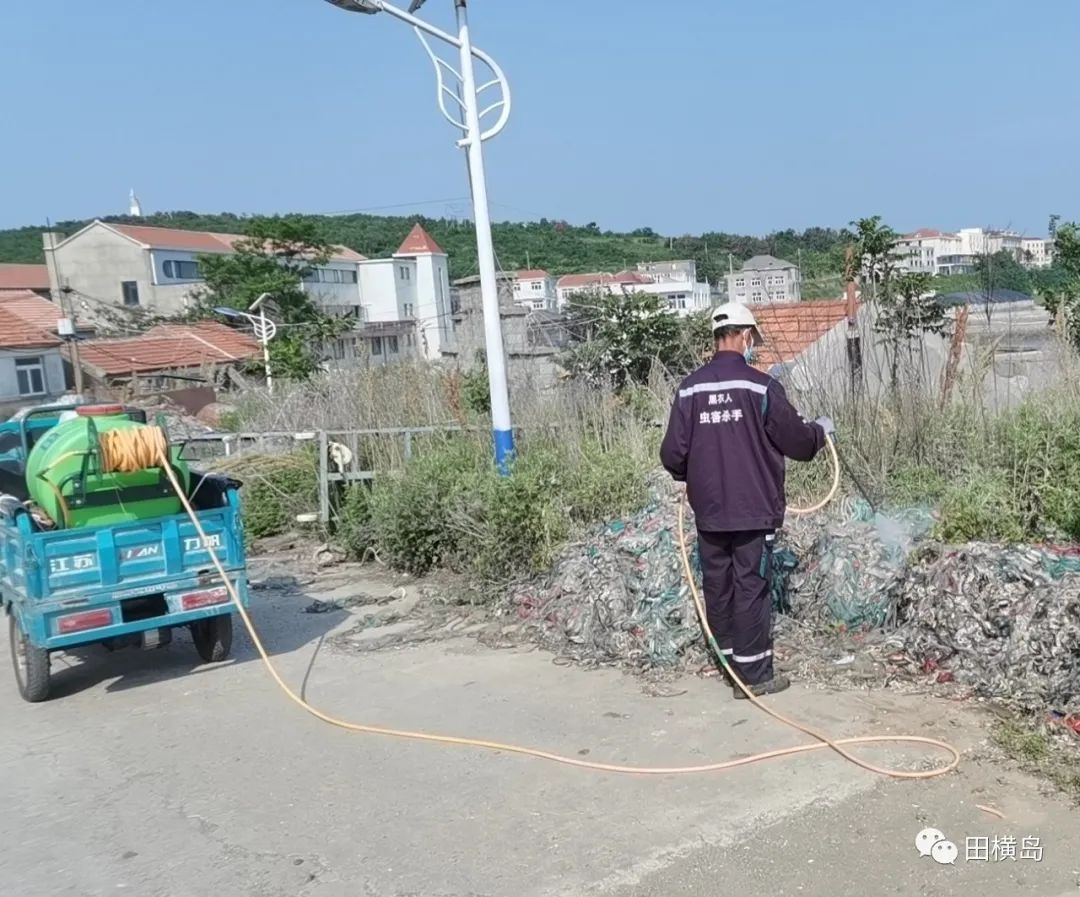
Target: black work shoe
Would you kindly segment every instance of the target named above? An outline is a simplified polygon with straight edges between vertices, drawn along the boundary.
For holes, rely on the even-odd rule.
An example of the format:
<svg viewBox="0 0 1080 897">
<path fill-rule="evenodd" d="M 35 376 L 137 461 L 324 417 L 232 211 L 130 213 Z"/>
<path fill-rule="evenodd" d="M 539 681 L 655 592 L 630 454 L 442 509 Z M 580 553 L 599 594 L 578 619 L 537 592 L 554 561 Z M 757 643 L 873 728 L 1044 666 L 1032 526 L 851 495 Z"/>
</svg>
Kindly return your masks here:
<svg viewBox="0 0 1080 897">
<path fill-rule="evenodd" d="M 761 683 L 748 686 L 749 691 L 756 697 L 760 697 L 779 693 L 789 688 L 791 683 L 789 678 L 781 674 L 776 674 L 773 678 Z M 738 686 L 734 686 L 733 689 L 735 699 L 747 699 L 747 695 Z"/>
</svg>

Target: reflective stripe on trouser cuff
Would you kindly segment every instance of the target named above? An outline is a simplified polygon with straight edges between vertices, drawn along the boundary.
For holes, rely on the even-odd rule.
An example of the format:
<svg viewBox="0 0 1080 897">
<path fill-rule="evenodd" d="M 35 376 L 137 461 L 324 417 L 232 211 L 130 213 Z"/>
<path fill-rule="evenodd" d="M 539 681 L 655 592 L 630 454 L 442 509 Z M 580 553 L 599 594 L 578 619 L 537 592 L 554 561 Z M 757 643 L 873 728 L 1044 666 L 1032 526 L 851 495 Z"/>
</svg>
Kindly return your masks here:
<svg viewBox="0 0 1080 897">
<path fill-rule="evenodd" d="M 740 663 L 750 663 L 762 660 L 773 655 L 773 651 L 770 649 L 755 655 L 743 656 L 732 654 L 732 659 Z"/>
<path fill-rule="evenodd" d="M 720 649 L 720 654 L 726 656 L 733 656 L 733 649 Z"/>
</svg>

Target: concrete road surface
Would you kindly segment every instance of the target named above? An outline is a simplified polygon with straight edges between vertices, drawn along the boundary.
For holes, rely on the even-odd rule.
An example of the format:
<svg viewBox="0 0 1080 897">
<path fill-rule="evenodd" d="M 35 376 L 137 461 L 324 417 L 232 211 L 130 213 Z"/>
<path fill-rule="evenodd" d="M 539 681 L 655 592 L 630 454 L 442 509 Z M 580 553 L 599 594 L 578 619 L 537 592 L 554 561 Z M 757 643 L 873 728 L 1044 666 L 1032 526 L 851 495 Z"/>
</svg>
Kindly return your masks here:
<svg viewBox="0 0 1080 897">
<path fill-rule="evenodd" d="M 89 651 L 54 659 L 56 699 L 41 705 L 23 704 L 14 690 L 5 642 L 0 690 L 0 894 L 22 897 L 248 897 L 503 897 L 710 897 L 730 895 L 955 895 L 1058 897 L 1080 894 L 1080 816 L 1027 777 L 976 759 L 987 735 L 985 718 L 959 705 L 878 692 L 827 692 L 797 688 L 771 699 L 777 707 L 839 735 L 903 732 L 946 738 L 969 753 L 959 773 L 928 782 L 896 782 L 873 776 L 824 751 L 705 776 L 641 778 L 589 773 L 521 757 L 356 735 L 328 727 L 284 701 L 243 638 L 231 663 L 202 667 L 185 636 L 168 648 L 150 653 Z M 805 740 L 731 697 L 716 681 L 686 679 L 677 697 L 648 697 L 632 676 L 555 666 L 543 652 L 488 651 L 467 640 L 392 652 L 350 653 L 325 645 L 325 636 L 351 626 L 348 613 L 303 614 L 315 592 L 306 595 L 257 592 L 255 616 L 285 676 L 319 706 L 353 720 L 520 742 L 597 760 L 644 764 L 700 763 L 797 744 Z M 1042 859 L 967 860 L 967 838 L 998 839 L 1039 839 Z M 955 865 L 940 865 L 915 850 L 915 835 L 927 826 L 939 829 L 960 847 Z M 875 749 L 865 755 L 885 764 L 913 759 L 898 751 Z M 976 808 L 990 804 L 1006 815 L 1003 821 Z"/>
</svg>

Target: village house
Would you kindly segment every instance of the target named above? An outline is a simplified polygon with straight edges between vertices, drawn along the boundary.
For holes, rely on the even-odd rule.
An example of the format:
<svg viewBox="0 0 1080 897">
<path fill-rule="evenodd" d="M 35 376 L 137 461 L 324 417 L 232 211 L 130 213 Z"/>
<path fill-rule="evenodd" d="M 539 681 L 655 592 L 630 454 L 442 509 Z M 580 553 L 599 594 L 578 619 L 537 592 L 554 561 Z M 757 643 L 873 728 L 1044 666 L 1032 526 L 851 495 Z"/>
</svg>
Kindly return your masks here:
<svg viewBox="0 0 1080 897">
<path fill-rule="evenodd" d="M 79 344 L 81 364 L 88 381 L 87 390 L 102 396 L 132 395 L 147 390 L 158 391 L 201 384 L 211 386 L 242 381 L 241 369 L 250 362 L 262 363 L 262 347 L 251 335 L 217 322 L 205 321 L 192 324 L 166 324 L 153 327 L 144 334 L 129 338 L 88 340 Z M 62 350 L 69 361 L 72 357 L 69 347 Z"/>
<path fill-rule="evenodd" d="M 67 389 L 64 361 L 61 352 L 63 341 L 57 334 L 24 319 L 0 302 L 0 413 L 7 413 L 31 402 L 46 402 L 64 394 Z"/>
<path fill-rule="evenodd" d="M 50 292 L 50 284 L 47 266 L 43 264 L 16 264 L 2 263 L 0 267 L 0 292 L 14 291 L 31 291 L 41 296 L 49 297 Z"/>
<path fill-rule="evenodd" d="M 558 296 L 555 278 L 545 270 L 538 269 L 516 271 L 513 287 L 513 298 L 516 303 L 533 310 L 547 310 L 554 311 L 558 306 Z"/>
<path fill-rule="evenodd" d="M 801 274 L 798 266 L 790 262 L 767 255 L 758 255 L 744 262 L 741 269 L 726 276 L 727 295 L 730 301 L 751 305 L 764 303 L 801 302 Z"/>
<path fill-rule="evenodd" d="M 560 309 L 575 295 L 594 293 L 616 294 L 643 293 L 658 296 L 666 306 L 680 316 L 706 310 L 711 306 L 711 289 L 708 284 L 697 280 L 696 261 L 685 260 L 668 262 L 648 262 L 638 264 L 635 270 L 626 270 L 613 274 L 604 272 L 566 275 L 558 279 L 556 286 L 557 305 Z"/>
</svg>

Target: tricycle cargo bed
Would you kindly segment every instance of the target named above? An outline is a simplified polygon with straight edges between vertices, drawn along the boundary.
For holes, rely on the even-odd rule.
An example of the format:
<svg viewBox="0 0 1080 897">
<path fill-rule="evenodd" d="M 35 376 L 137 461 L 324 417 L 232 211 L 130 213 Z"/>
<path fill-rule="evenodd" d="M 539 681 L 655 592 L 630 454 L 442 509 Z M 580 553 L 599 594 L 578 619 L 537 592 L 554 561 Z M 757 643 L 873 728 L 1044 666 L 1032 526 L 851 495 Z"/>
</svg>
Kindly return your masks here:
<svg viewBox="0 0 1080 897">
<path fill-rule="evenodd" d="M 242 536 L 236 507 L 230 506 L 197 512 L 206 537 L 204 541 L 186 514 L 102 527 L 40 532 L 28 532 L 28 514 L 0 526 L 0 593 L 34 646 L 50 650 L 120 637 L 153 629 L 183 625 L 231 610 L 230 597 L 209 555 L 212 548 L 246 606 L 247 592 Z"/>
<path fill-rule="evenodd" d="M 207 661 L 222 661 L 231 650 L 233 595 L 246 606 L 248 599 L 244 544 L 237 481 L 184 468 L 176 450 L 159 449 L 154 464 L 140 459 L 134 448 L 169 444 L 164 430 L 147 431 L 135 413 L 113 406 L 77 405 L 74 410 L 49 407 L 31 409 L 24 417 L 0 425 L 0 436 L 13 443 L 0 456 L 31 486 L 63 462 L 81 458 L 81 467 L 53 485 L 61 500 L 51 512 L 44 505 L 40 489 L 29 502 L 14 490 L 0 494 L 0 604 L 9 616 L 9 632 L 17 684 L 26 701 L 45 700 L 49 689 L 49 652 L 98 642 L 112 648 L 134 643 L 150 648 L 167 644 L 175 627 L 189 627 L 198 653 Z M 171 473 L 167 483 L 185 492 L 193 515 L 172 512 L 145 500 L 146 486 L 120 477 L 142 473 L 153 480 L 154 496 L 161 492 L 161 477 Z M 129 470 L 109 459 L 104 447 L 124 439 L 104 440 L 115 435 L 127 436 L 132 451 L 124 458 L 138 462 Z"/>
</svg>

